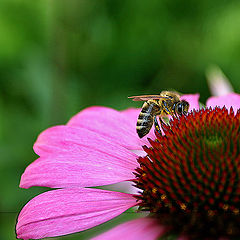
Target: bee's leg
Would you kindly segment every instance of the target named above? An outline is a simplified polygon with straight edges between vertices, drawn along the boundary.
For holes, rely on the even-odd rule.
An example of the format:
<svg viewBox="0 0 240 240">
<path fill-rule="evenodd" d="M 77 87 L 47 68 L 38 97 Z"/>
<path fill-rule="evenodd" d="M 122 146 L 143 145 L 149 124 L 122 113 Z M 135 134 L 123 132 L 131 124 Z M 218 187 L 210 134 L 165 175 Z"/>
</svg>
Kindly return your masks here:
<svg viewBox="0 0 240 240">
<path fill-rule="evenodd" d="M 174 112 L 173 117 L 179 119 L 179 116 L 175 113 Z"/>
<path fill-rule="evenodd" d="M 156 116 L 154 116 L 154 120 L 155 132 L 161 136 L 162 136 L 162 134 L 158 121 Z"/>
<path fill-rule="evenodd" d="M 159 117 L 159 121 L 161 126 L 161 130 L 160 127 L 156 118 L 155 116 L 154 121 L 155 129 L 155 133 L 160 134 L 158 135 L 162 136 L 162 132 L 170 131 L 171 129 L 171 124 L 168 124 L 163 121 L 161 117 Z"/>
</svg>

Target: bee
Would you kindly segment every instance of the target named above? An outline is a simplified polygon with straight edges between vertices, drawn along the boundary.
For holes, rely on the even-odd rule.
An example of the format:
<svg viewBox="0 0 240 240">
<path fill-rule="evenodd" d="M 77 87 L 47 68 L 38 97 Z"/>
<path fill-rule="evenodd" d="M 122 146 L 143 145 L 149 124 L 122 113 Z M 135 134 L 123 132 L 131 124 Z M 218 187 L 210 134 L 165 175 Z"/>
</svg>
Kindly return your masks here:
<svg viewBox="0 0 240 240">
<path fill-rule="evenodd" d="M 169 115 L 177 117 L 183 114 L 186 115 L 188 111 L 189 107 L 189 103 L 184 100 L 180 100 L 180 96 L 178 93 L 170 91 L 163 91 L 158 95 L 148 95 L 136 96 L 128 97 L 135 101 L 145 101 L 143 105 L 140 113 L 138 117 L 136 129 L 138 136 L 141 138 L 148 134 L 151 129 L 154 121 L 156 131 L 160 131 L 156 116 L 163 117 Z"/>
</svg>

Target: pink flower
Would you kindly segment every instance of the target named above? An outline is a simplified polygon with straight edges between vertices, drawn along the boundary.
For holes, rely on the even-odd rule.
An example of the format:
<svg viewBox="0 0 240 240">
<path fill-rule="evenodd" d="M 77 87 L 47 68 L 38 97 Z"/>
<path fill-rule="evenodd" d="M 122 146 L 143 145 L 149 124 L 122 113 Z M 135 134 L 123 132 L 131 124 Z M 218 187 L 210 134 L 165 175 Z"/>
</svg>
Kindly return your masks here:
<svg viewBox="0 0 240 240">
<path fill-rule="evenodd" d="M 142 209 L 150 212 L 151 216 L 130 221 L 120 225 L 94 239 L 143 239 L 152 240 L 172 232 L 178 233 L 181 239 L 193 238 L 194 234 L 201 234 L 206 223 L 219 228 L 214 222 L 220 222 L 224 224 L 225 215 L 220 218 L 215 214 L 226 212 L 232 224 L 226 231 L 220 231 L 216 233 L 206 230 L 206 236 L 213 234 L 217 240 L 223 235 L 229 237 L 236 234 L 233 219 L 239 222 L 238 201 L 240 191 L 238 187 L 240 171 L 234 164 L 238 164 L 240 151 L 239 146 L 240 139 L 238 130 L 229 128 L 230 123 L 237 128 L 240 124 L 239 115 L 229 111 L 219 108 L 191 112 L 188 116 L 170 121 L 171 129 L 165 125 L 164 136 L 157 133 L 157 142 L 153 130 L 143 139 L 138 138 L 135 127 L 139 109 L 130 109 L 120 112 L 106 107 L 92 107 L 84 110 L 72 118 L 66 125 L 52 127 L 41 133 L 34 145 L 34 150 L 40 157 L 27 167 L 21 178 L 20 187 L 27 188 L 34 186 L 42 186 L 61 189 L 49 191 L 39 195 L 31 200 L 24 206 L 19 215 L 16 227 L 17 237 L 24 239 L 37 239 L 47 237 L 59 236 L 85 230 L 105 222 L 119 215 L 131 207 L 138 206 Z M 240 108 L 240 94 L 230 94 L 222 97 L 210 97 L 207 102 L 207 107 L 224 106 L 229 110 L 232 105 L 235 113 Z M 88 188 L 123 182 L 132 181 L 140 191 L 136 194 L 126 193 Z M 198 94 L 181 97 L 190 103 L 190 110 L 199 109 Z M 224 159 L 216 168 L 214 155 Z M 214 175 L 215 171 L 222 174 L 223 178 Z M 193 169 L 196 160 L 199 168 Z M 147 137 L 152 139 L 149 144 Z M 204 147 L 199 150 L 202 143 Z M 193 221 L 193 216 L 198 219 Z M 217 221 L 212 220 L 217 216 Z M 226 191 L 221 189 L 222 185 Z M 229 182 L 230 186 L 224 183 Z M 199 232 L 194 231 L 195 227 Z"/>
</svg>

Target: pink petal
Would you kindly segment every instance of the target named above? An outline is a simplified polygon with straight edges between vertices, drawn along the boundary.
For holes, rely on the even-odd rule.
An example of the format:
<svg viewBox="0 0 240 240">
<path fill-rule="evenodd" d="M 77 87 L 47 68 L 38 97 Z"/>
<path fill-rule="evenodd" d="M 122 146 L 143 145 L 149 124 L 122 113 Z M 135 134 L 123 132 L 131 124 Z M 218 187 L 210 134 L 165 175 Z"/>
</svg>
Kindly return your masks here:
<svg viewBox="0 0 240 240">
<path fill-rule="evenodd" d="M 132 195 L 124 193 L 114 192 L 96 189 L 62 189 L 50 191 L 41 194 L 34 198 L 25 205 L 18 217 L 18 221 L 16 227 L 17 237 L 23 239 L 29 239 L 31 238 L 36 239 L 63 235 L 81 231 L 88 229 L 107 221 L 119 215 L 128 209 L 136 205 L 136 199 L 134 199 Z"/>
<path fill-rule="evenodd" d="M 67 126 L 57 126 L 48 129 L 40 134 L 34 146 L 34 150 L 41 157 L 28 166 L 21 178 L 20 187 L 27 188 L 33 186 L 43 186 L 55 188 L 68 187 L 82 187 L 106 185 L 133 179 L 135 177 L 132 173 L 138 165 L 137 160 L 136 162 L 137 155 L 122 147 L 105 139 L 98 134 L 86 129 L 74 128 Z"/>
<path fill-rule="evenodd" d="M 136 130 L 136 125 L 139 114 L 141 110 L 140 108 L 131 108 L 121 111 L 121 115 L 129 122 L 129 127 L 131 127 L 131 131 L 136 133 L 137 135 Z"/>
<path fill-rule="evenodd" d="M 142 142 L 137 135 L 136 131 L 132 127 L 134 123 L 132 118 L 127 118 L 120 112 L 110 108 L 104 107 L 91 107 L 82 111 L 76 115 L 68 122 L 68 126 L 85 128 L 100 134 L 104 136 L 114 142 L 129 149 L 141 149 Z M 136 124 L 136 119 L 135 122 Z"/>
<path fill-rule="evenodd" d="M 139 114 L 141 110 L 141 108 L 129 108 L 120 112 L 125 116 L 123 117 L 125 117 L 129 119 L 132 123 L 136 123 L 136 121 L 138 118 Z"/>
<path fill-rule="evenodd" d="M 186 94 L 181 96 L 181 100 L 185 100 L 190 104 L 189 111 L 194 110 L 192 109 L 197 109 L 195 110 L 199 109 L 199 99 L 200 95 L 198 94 Z"/>
<path fill-rule="evenodd" d="M 212 106 L 211 107 L 219 106 L 221 107 L 226 106 L 229 110 L 232 105 L 234 112 L 236 112 L 240 107 L 240 95 L 236 93 L 232 93 L 223 96 L 215 97 L 210 97 L 207 101 L 206 106 L 208 107 Z"/>
<path fill-rule="evenodd" d="M 139 218 L 141 219 L 136 219 L 122 224 L 114 228 L 109 231 L 98 236 L 94 238 L 91 239 L 94 240 L 110 240 L 115 239 L 134 240 L 138 240 L 142 239 L 147 240 L 156 240 L 163 236 L 167 229 L 163 226 L 159 225 L 159 223 L 156 219 L 150 218 Z"/>
<path fill-rule="evenodd" d="M 20 187 L 27 188 L 34 186 L 42 186 L 54 188 L 88 187 L 91 186 L 99 186 L 121 182 L 133 179 L 135 177 L 132 173 L 137 166 L 137 162 L 132 164 L 127 164 L 124 160 L 120 160 L 104 153 L 100 153 L 92 150 L 83 149 L 83 151 L 78 155 L 65 154 L 61 155 L 45 157 L 41 157 L 27 167 L 21 178 Z"/>
</svg>

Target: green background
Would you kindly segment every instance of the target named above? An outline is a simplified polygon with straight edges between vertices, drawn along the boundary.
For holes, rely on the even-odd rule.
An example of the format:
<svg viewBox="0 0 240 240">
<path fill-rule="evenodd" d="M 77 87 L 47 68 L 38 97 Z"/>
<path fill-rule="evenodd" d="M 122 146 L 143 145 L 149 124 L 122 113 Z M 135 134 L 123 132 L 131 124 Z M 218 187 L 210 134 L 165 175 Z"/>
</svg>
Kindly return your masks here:
<svg viewBox="0 0 240 240">
<path fill-rule="evenodd" d="M 127 96 L 144 94 L 157 94 L 164 89 L 175 89 L 183 93 L 200 93 L 202 103 L 210 96 L 206 78 L 206 70 L 213 64 L 219 66 L 231 81 L 236 93 L 240 88 L 240 69 L 239 65 L 240 55 L 240 1 L 222 0 L 183 1 L 179 0 L 154 0 L 150 1 L 132 0 L 27 0 L 0 0 L 0 172 L 1 191 L 0 202 L 0 239 L 15 239 L 14 227 L 18 213 L 27 201 L 47 189 L 36 187 L 28 190 L 18 188 L 20 177 L 27 165 L 37 158 L 32 149 L 32 145 L 41 131 L 53 125 L 66 123 L 69 118 L 84 108 L 93 105 L 104 105 L 120 110 L 142 104 L 130 102 Z M 104 225 L 97 228 L 57 239 L 87 239 L 95 234 L 120 222 L 137 217 L 129 210 L 127 213 Z"/>
</svg>

